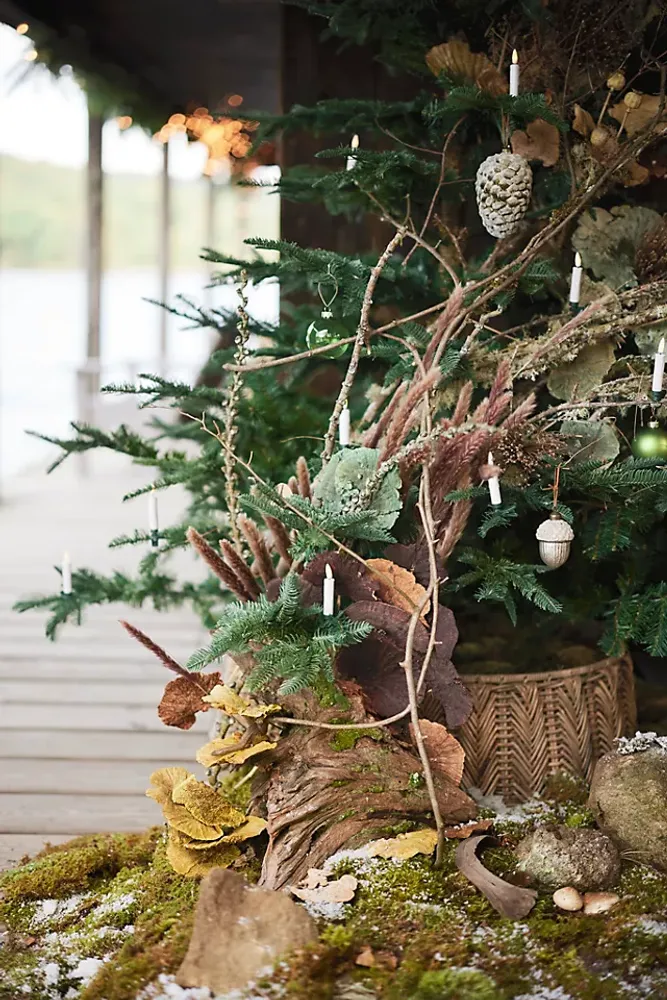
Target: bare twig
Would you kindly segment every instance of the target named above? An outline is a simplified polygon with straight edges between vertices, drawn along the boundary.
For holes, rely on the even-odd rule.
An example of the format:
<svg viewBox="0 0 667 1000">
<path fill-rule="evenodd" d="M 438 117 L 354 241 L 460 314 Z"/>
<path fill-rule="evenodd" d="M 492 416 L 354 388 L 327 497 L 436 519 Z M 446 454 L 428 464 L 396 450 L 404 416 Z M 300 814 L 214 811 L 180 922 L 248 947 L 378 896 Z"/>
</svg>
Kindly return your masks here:
<svg viewBox="0 0 667 1000">
<path fill-rule="evenodd" d="M 405 235 L 405 229 L 400 227 L 389 242 L 376 264 L 372 269 L 364 295 L 357 332 L 351 357 L 346 375 L 333 411 L 325 438 L 325 446 L 321 456 L 324 465 L 329 461 L 333 453 L 337 429 L 341 413 L 348 400 L 358 367 L 362 349 L 368 342 L 369 328 L 369 317 L 376 285 L 383 270 L 397 246 L 401 243 Z"/>
</svg>

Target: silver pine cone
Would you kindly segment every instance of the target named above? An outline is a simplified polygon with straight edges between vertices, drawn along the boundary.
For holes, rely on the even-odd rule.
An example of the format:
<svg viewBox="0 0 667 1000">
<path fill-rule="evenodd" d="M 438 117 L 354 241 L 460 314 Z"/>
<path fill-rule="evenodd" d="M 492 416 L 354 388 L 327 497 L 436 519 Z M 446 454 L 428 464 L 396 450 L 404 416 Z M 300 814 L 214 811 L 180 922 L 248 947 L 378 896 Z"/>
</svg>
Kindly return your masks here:
<svg viewBox="0 0 667 1000">
<path fill-rule="evenodd" d="M 530 201 L 532 182 L 532 171 L 527 161 L 520 155 L 505 151 L 488 157 L 481 163 L 476 176 L 476 193 L 478 208 L 483 225 L 489 234 L 497 238 L 506 237 L 514 231 L 526 212 Z"/>
</svg>

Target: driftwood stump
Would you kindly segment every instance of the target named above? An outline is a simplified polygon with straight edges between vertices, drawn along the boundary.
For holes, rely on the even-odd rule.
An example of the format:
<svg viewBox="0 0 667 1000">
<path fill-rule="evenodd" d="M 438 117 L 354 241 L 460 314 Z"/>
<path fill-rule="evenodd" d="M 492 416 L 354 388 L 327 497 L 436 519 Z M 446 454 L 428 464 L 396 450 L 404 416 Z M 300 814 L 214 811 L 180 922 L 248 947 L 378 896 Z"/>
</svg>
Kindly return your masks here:
<svg viewBox="0 0 667 1000">
<path fill-rule="evenodd" d="M 268 822 L 269 846 L 264 858 L 260 886 L 277 889 L 300 880 L 310 867 L 317 867 L 341 848 L 359 846 L 405 819 L 428 821 L 430 813 L 429 799 L 421 775 L 421 767 L 417 752 L 385 729 L 346 731 L 296 727 L 280 739 L 271 756 L 271 766 L 255 790 L 256 801 L 261 801 Z M 440 807 L 445 821 L 458 822 L 473 818 L 478 811 L 474 801 L 445 775 L 436 771 L 434 775 Z M 321 716 L 322 722 L 336 713 L 329 711 Z M 339 749 L 349 741 L 349 748 Z"/>
</svg>

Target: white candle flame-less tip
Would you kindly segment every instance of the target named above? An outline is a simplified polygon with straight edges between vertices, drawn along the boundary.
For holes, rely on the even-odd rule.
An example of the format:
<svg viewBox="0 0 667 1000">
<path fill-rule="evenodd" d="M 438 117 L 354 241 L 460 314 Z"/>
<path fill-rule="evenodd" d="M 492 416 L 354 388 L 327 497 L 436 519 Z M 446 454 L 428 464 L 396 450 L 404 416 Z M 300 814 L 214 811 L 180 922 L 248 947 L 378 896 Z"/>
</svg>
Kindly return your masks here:
<svg viewBox="0 0 667 1000">
<path fill-rule="evenodd" d="M 325 575 L 323 583 L 323 614 L 326 616 L 331 616 L 334 614 L 335 592 L 335 581 L 332 569 L 330 565 L 326 563 L 325 568 Z"/>
</svg>

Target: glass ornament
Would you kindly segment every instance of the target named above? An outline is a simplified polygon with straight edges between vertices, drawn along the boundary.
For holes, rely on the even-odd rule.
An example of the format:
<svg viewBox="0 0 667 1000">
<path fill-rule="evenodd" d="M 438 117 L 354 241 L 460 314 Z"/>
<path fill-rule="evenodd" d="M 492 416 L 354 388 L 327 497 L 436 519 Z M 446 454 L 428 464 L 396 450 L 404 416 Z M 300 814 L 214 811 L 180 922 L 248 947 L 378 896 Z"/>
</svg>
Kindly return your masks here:
<svg viewBox="0 0 667 1000">
<path fill-rule="evenodd" d="M 335 344 L 340 340 L 351 336 L 348 328 L 340 319 L 336 319 L 330 308 L 324 308 L 320 314 L 320 318 L 312 321 L 308 327 L 306 334 L 306 343 L 309 350 L 323 347 L 330 344 Z M 322 357 L 335 359 L 340 358 L 347 352 L 349 345 L 339 345 L 330 350 L 322 353 Z"/>
<path fill-rule="evenodd" d="M 632 451 L 635 458 L 652 459 L 656 461 L 667 461 L 667 432 L 656 420 L 652 420 L 636 434 L 632 443 Z"/>
</svg>

